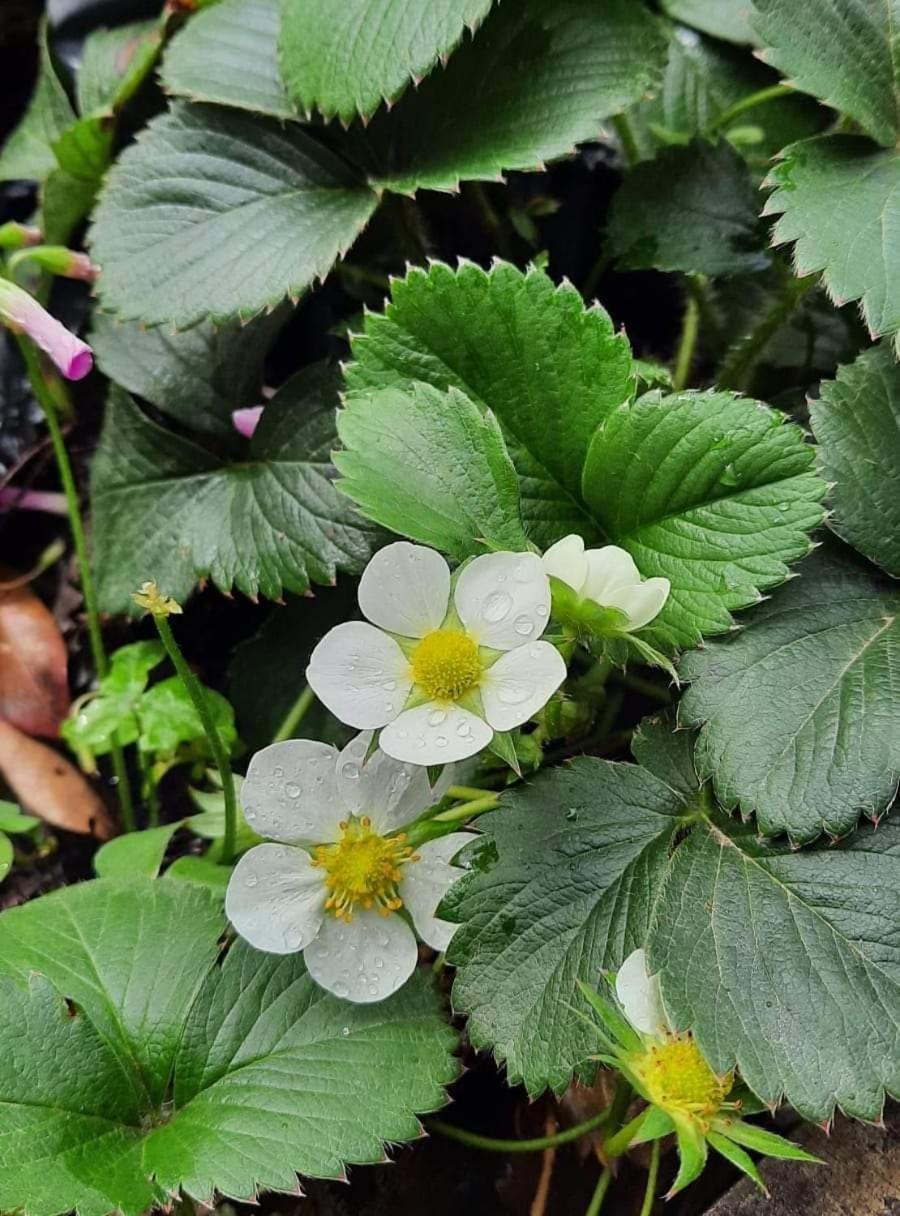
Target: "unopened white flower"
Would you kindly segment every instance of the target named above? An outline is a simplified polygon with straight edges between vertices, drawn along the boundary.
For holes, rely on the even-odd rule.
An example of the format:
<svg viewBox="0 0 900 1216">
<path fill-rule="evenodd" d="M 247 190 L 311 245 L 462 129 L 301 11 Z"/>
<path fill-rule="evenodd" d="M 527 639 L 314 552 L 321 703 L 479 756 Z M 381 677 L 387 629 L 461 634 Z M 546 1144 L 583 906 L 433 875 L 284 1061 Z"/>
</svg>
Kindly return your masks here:
<svg viewBox="0 0 900 1216">
<path fill-rule="evenodd" d="M 422 940 L 438 950 L 445 951 L 457 926 L 434 915 L 442 897 L 461 872 L 451 861 L 472 835 L 457 832 L 412 848 L 401 829 L 440 799 L 453 778 L 448 766 L 435 787 L 430 786 L 426 768 L 399 762 L 377 750 L 366 760 L 372 737 L 368 731 L 356 737 L 343 751 L 319 742 L 297 739 L 274 744 L 253 755 L 240 795 L 246 820 L 256 832 L 274 842 L 253 847 L 237 863 L 227 887 L 225 911 L 238 933 L 259 950 L 284 955 L 302 950 L 308 971 L 318 984 L 340 997 L 359 1003 L 381 1001 L 401 987 L 413 972 L 417 961 L 416 936 L 405 919 L 395 913 L 404 907 Z"/>
<path fill-rule="evenodd" d="M 314 649 L 307 672 L 308 682 L 321 701 L 342 721 L 357 728 L 382 728 L 379 747 L 393 758 L 430 766 L 474 755 L 490 743 L 494 731 L 507 731 L 522 724 L 543 707 L 565 678 L 566 666 L 556 648 L 539 640 L 550 616 L 550 586 L 539 556 L 529 553 L 500 552 L 476 558 L 461 570 L 451 591 L 451 572 L 444 558 L 432 549 L 399 541 L 380 550 L 369 563 L 359 582 L 359 605 L 368 622 L 346 622 L 332 629 Z"/>
<path fill-rule="evenodd" d="M 644 627 L 658 615 L 667 600 L 670 590 L 670 581 L 662 577 L 654 577 L 644 580 L 630 554 L 622 548 L 612 545 L 586 551 L 582 537 L 571 533 L 550 547 L 543 556 L 543 565 L 547 574 L 564 582 L 583 599 L 591 600 L 603 607 L 617 609 L 627 617 L 627 632 L 634 632 Z"/>
</svg>

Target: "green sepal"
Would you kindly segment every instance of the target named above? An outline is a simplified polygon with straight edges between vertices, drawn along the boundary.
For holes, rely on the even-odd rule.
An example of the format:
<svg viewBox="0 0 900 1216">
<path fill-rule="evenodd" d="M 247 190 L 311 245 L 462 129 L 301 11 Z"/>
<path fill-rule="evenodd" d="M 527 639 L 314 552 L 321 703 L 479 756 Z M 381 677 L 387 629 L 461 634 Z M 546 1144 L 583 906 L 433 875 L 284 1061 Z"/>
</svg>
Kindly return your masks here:
<svg viewBox="0 0 900 1216">
<path fill-rule="evenodd" d="M 720 1117 L 713 1122 L 713 1128 L 729 1139 L 762 1154 L 777 1158 L 818 1164 L 822 1163 L 821 1159 L 792 1142 L 777 1134 L 753 1124 L 746 1123 L 740 1119 L 728 1119 Z"/>
<path fill-rule="evenodd" d="M 700 1126 L 691 1116 L 678 1112 L 672 1112 L 671 1117 L 675 1128 L 680 1162 L 676 1178 L 665 1198 L 671 1198 L 699 1177 L 705 1167 L 707 1159 L 707 1143 Z"/>
<path fill-rule="evenodd" d="M 675 1133 L 675 1125 L 670 1115 L 660 1108 L 655 1106 L 651 1106 L 642 1124 L 632 1141 L 633 1144 L 647 1143 Z"/>
<path fill-rule="evenodd" d="M 751 1179 L 764 1193 L 769 1194 L 754 1162 L 742 1148 L 721 1134 L 711 1130 L 707 1135 L 707 1141 L 719 1154 Z"/>
</svg>

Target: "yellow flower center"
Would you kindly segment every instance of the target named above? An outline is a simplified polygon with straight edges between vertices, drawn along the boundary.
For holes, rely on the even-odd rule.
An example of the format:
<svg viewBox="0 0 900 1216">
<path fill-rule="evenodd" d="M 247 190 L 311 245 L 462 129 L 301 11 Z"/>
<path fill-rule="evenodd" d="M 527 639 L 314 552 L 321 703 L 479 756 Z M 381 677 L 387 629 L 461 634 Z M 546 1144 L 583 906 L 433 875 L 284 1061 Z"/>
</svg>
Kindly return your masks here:
<svg viewBox="0 0 900 1216">
<path fill-rule="evenodd" d="M 318 846 L 313 853 L 313 864 L 325 870 L 325 885 L 329 892 L 325 906 L 339 919 L 350 922 L 357 903 L 367 910 L 377 906 L 381 914 L 386 916 L 403 906 L 396 887 L 402 877 L 401 867 L 408 862 L 418 860 L 412 848 L 407 845 L 405 834 L 384 837 L 373 831 L 370 819 L 365 817 L 340 823 L 341 839 L 335 843 Z"/>
<path fill-rule="evenodd" d="M 691 1036 L 671 1037 L 663 1043 L 652 1044 L 634 1063 L 635 1072 L 642 1082 L 651 1101 L 664 1110 L 673 1110 L 695 1115 L 710 1116 L 720 1109 L 731 1086 L 731 1076 L 721 1078 L 714 1073 Z"/>
<path fill-rule="evenodd" d="M 413 651 L 411 658 L 414 683 L 424 690 L 431 699 L 443 701 L 456 701 L 479 682 L 482 672 L 482 666 L 477 645 L 464 633 L 449 629 L 439 629 L 427 634 Z"/>
</svg>

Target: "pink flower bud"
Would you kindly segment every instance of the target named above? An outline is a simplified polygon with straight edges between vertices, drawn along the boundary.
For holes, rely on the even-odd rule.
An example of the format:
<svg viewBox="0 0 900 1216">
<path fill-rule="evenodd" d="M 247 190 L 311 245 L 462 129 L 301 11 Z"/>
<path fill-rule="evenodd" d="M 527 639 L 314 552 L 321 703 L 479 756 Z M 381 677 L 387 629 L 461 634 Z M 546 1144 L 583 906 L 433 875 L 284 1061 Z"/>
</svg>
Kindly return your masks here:
<svg viewBox="0 0 900 1216">
<path fill-rule="evenodd" d="M 0 279 L 0 321 L 14 332 L 25 333 L 45 352 L 67 379 L 80 380 L 92 370 L 93 356 L 89 346 L 68 330 L 25 291 L 7 280 Z"/>
<path fill-rule="evenodd" d="M 252 438 L 265 406 L 260 405 L 252 407 L 241 408 L 232 412 L 232 421 L 235 429 L 246 438 Z"/>
</svg>

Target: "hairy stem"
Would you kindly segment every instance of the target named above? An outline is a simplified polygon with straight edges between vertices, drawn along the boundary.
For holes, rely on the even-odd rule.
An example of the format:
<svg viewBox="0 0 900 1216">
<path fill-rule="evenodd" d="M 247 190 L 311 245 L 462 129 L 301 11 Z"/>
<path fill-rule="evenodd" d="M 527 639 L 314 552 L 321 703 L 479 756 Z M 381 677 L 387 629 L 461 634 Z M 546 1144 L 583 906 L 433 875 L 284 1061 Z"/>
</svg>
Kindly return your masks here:
<svg viewBox="0 0 900 1216">
<path fill-rule="evenodd" d="M 661 1143 L 659 1139 L 652 1141 L 650 1161 L 649 1165 L 644 1197 L 639 1216 L 650 1216 L 654 1205 L 660 1158 L 660 1147 Z"/>
<path fill-rule="evenodd" d="M 688 384 L 695 354 L 699 330 L 699 307 L 695 294 L 689 293 L 686 298 L 681 330 L 673 374 L 673 387 L 675 391 L 682 391 Z"/>
<path fill-rule="evenodd" d="M 430 1129 L 470 1147 L 497 1152 L 536 1152 L 570 1143 L 602 1126 L 609 1117 L 609 1109 L 605 1109 L 584 1122 L 549 1136 L 521 1140 L 499 1139 L 480 1135 L 434 1119 L 429 1124 Z"/>
<path fill-rule="evenodd" d="M 780 326 L 788 320 L 803 297 L 816 281 L 816 276 L 812 275 L 800 279 L 790 278 L 786 280 L 783 290 L 771 307 L 760 319 L 754 329 L 736 344 L 726 356 L 719 370 L 716 380 L 719 387 L 741 391 L 746 391 L 750 383 L 752 372 L 765 346 Z"/>
<path fill-rule="evenodd" d="M 37 352 L 30 340 L 23 335 L 17 335 L 17 342 L 23 358 L 33 393 L 44 414 L 67 507 L 69 522 L 84 601 L 90 649 L 98 679 L 108 672 L 108 661 L 102 635 L 96 591 L 73 471 L 59 420 L 57 397 L 46 380 Z M 110 752 L 122 824 L 127 833 L 135 829 L 134 811 L 123 749 L 114 737 Z"/>
<path fill-rule="evenodd" d="M 738 117 L 747 111 L 767 102 L 781 97 L 793 94 L 795 90 L 790 86 L 785 84 L 775 84 L 759 90 L 747 96 L 740 99 L 720 113 L 711 125 L 710 132 L 721 130 L 730 125 Z"/>
<path fill-rule="evenodd" d="M 279 727 L 273 739 L 274 743 L 281 742 L 293 738 L 295 730 L 315 701 L 315 694 L 309 686 L 305 685 Z"/>
<path fill-rule="evenodd" d="M 192 672 L 177 644 L 166 616 L 154 612 L 153 618 L 161 640 L 196 709 L 205 733 L 220 776 L 225 806 L 225 825 L 222 843 L 221 864 L 228 865 L 233 861 L 235 848 L 237 817 L 237 808 L 234 781 L 229 758 L 220 736 L 203 689 Z"/>
</svg>

